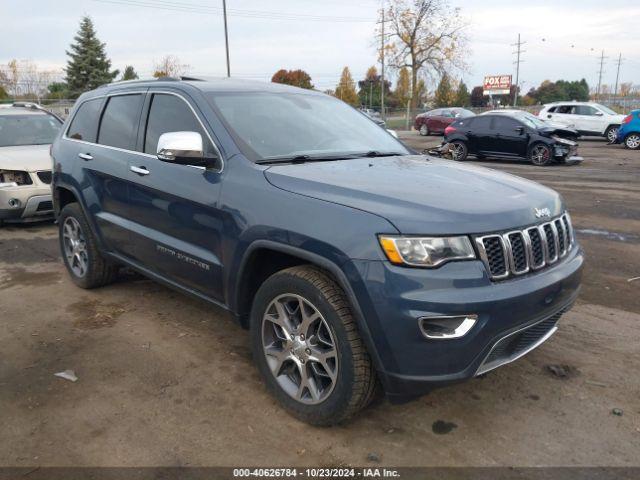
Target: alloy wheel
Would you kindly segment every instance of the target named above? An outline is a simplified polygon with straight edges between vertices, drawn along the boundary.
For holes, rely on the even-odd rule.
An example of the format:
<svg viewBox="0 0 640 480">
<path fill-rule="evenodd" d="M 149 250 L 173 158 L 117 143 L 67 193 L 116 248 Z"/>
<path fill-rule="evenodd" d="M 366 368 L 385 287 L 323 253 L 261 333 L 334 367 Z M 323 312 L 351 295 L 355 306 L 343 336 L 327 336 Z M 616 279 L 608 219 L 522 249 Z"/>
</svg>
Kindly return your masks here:
<svg viewBox="0 0 640 480">
<path fill-rule="evenodd" d="M 423 136 L 427 136 L 428 134 L 428 130 L 426 125 L 424 124 L 420 127 L 419 133 Z"/>
<path fill-rule="evenodd" d="M 293 294 L 283 294 L 272 300 L 264 313 L 262 323 L 262 341 L 263 351 L 269 368 L 279 385 L 289 396 L 302 403 L 311 405 L 320 403 L 326 399 L 335 387 L 338 371 L 338 357 L 335 339 L 326 321 L 316 307 L 303 297 Z"/>
<path fill-rule="evenodd" d="M 549 162 L 550 156 L 550 152 L 549 148 L 543 145 L 537 145 L 532 149 L 531 158 L 532 162 L 537 165 L 545 165 Z"/>
<path fill-rule="evenodd" d="M 616 140 L 618 132 L 618 129 L 616 128 L 610 128 L 607 133 L 607 138 L 609 142 L 613 142 Z"/>
<path fill-rule="evenodd" d="M 449 149 L 453 160 L 459 160 L 464 156 L 465 148 L 463 144 L 459 143 L 451 143 Z"/>
<path fill-rule="evenodd" d="M 89 262 L 86 241 L 79 222 L 73 217 L 67 217 L 64 222 L 63 227 L 63 241 L 64 251 L 69 267 L 77 277 L 84 277 L 88 269 Z"/>
<path fill-rule="evenodd" d="M 636 149 L 640 148 L 640 135 L 636 134 L 631 134 L 626 138 L 625 143 L 628 148 L 632 149 Z"/>
</svg>

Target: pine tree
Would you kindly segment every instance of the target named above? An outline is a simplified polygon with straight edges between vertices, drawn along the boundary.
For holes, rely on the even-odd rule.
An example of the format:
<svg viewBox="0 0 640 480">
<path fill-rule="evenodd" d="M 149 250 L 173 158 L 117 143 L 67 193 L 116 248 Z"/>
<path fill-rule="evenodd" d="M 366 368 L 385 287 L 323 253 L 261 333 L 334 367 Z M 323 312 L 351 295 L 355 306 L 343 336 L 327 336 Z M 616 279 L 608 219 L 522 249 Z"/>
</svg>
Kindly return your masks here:
<svg viewBox="0 0 640 480">
<path fill-rule="evenodd" d="M 462 107 L 466 107 L 470 105 L 470 93 L 465 83 L 461 80 L 458 87 L 456 94 L 456 99 L 455 106 Z"/>
<path fill-rule="evenodd" d="M 434 96 L 435 107 L 439 108 L 446 107 L 450 106 L 452 95 L 453 97 L 453 91 L 451 83 L 449 76 L 445 73 L 442 77 L 439 83 Z"/>
<path fill-rule="evenodd" d="M 335 91 L 335 96 L 345 102 L 355 106 L 359 105 L 359 98 L 356 91 L 355 87 L 355 83 L 348 67 L 344 67 L 341 76 L 339 83 Z"/>
<path fill-rule="evenodd" d="M 133 66 L 129 65 L 125 67 L 125 69 L 122 78 L 123 81 L 134 80 L 138 79 L 139 77 Z"/>
<path fill-rule="evenodd" d="M 69 58 L 66 69 L 66 79 L 71 95 L 75 97 L 88 90 L 94 89 L 103 84 L 112 82 L 118 74 L 117 70 L 111 71 L 111 61 L 106 57 L 105 44 L 100 42 L 96 35 L 93 23 L 90 17 L 86 16 L 81 19 L 79 31 L 70 47 L 70 51 L 66 52 Z"/>
</svg>

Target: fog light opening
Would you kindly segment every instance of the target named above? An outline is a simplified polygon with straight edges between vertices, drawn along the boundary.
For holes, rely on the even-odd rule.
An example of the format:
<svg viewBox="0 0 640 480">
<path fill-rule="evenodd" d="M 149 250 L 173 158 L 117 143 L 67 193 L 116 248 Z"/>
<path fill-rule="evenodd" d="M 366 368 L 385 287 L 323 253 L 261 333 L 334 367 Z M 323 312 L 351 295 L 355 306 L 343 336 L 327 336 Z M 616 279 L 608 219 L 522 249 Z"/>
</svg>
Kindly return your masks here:
<svg viewBox="0 0 640 480">
<path fill-rule="evenodd" d="M 13 198 L 9 200 L 8 203 L 11 208 L 20 208 L 21 204 L 21 202 L 19 199 Z"/>
<path fill-rule="evenodd" d="M 427 339 L 444 340 L 460 338 L 466 335 L 473 327 L 477 321 L 477 315 L 463 315 L 461 316 L 443 316 L 423 317 L 418 320 L 418 324 L 421 332 Z"/>
</svg>

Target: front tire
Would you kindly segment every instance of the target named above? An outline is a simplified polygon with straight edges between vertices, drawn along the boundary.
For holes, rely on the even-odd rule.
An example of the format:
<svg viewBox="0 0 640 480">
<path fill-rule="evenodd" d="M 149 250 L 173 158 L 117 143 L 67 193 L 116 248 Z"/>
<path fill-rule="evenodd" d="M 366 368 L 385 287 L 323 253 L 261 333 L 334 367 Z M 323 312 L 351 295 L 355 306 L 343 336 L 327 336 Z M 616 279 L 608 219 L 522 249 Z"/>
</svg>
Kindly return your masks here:
<svg viewBox="0 0 640 480">
<path fill-rule="evenodd" d="M 551 150 L 549 146 L 541 143 L 538 143 L 531 146 L 528 156 L 529 161 L 534 165 L 539 166 L 546 166 L 550 164 L 552 160 Z"/>
<path fill-rule="evenodd" d="M 281 271 L 268 278 L 258 290 L 252 306 L 250 335 L 253 355 L 267 387 L 285 409 L 298 419 L 314 425 L 327 426 L 342 422 L 366 406 L 373 399 L 376 388 L 376 376 L 368 354 L 358 332 L 346 294 L 328 274 L 314 266 L 298 266 Z"/>
<path fill-rule="evenodd" d="M 636 150 L 640 149 L 640 134 L 638 133 L 630 133 L 625 139 L 624 143 L 626 148 L 633 149 L 631 150 Z"/>
<path fill-rule="evenodd" d="M 112 282 L 117 277 L 118 267 L 107 261 L 101 254 L 98 248 L 96 239 L 80 207 L 77 203 L 66 204 L 62 210 L 58 219 L 59 231 L 59 239 L 61 254 L 66 267 L 73 282 L 81 288 L 90 289 L 102 286 Z"/>
<path fill-rule="evenodd" d="M 419 130 L 419 134 L 422 136 L 428 136 L 430 133 L 429 129 L 426 124 L 422 124 Z"/>
<path fill-rule="evenodd" d="M 608 143 L 613 143 L 616 141 L 618 132 L 619 126 L 609 126 L 605 132 L 605 138 L 610 142 Z"/>
</svg>

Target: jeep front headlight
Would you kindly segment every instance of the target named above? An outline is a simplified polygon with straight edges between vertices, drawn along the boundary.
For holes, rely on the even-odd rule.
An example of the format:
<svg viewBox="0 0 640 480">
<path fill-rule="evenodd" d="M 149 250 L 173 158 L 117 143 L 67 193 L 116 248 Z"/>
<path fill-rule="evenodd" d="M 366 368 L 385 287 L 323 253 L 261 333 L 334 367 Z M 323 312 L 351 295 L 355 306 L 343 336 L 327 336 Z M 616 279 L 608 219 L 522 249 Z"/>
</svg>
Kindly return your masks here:
<svg viewBox="0 0 640 480">
<path fill-rule="evenodd" d="M 390 262 L 399 265 L 426 267 L 436 267 L 448 261 L 475 259 L 476 255 L 468 236 L 440 237 L 415 237 L 383 235 L 379 237 L 380 244 Z"/>
</svg>

